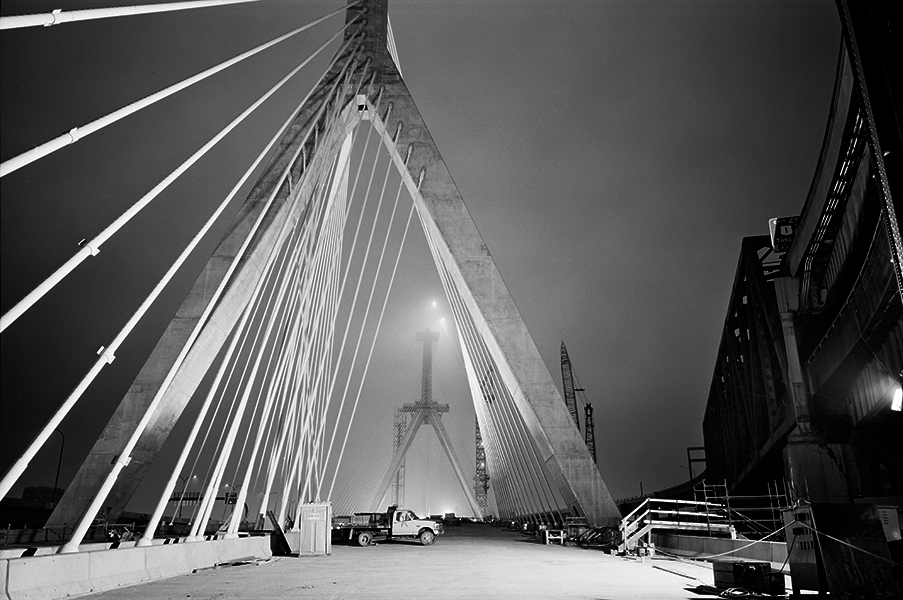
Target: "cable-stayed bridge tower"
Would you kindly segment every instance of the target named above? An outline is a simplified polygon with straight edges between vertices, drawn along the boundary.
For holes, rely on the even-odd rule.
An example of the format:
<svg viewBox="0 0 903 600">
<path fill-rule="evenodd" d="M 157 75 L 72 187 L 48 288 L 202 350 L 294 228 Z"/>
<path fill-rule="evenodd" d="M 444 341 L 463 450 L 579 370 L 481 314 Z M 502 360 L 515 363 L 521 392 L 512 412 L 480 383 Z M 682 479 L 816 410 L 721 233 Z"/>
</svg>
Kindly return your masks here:
<svg viewBox="0 0 903 600">
<path fill-rule="evenodd" d="M 64 552 L 76 551 L 96 515 L 102 512 L 113 521 L 126 507 L 191 400 L 200 404 L 199 415 L 142 540 L 149 544 L 195 440 L 204 436 L 200 425 L 214 401 L 214 390 L 226 390 L 233 378 L 226 365 L 241 364 L 235 379 L 265 382 L 233 393 L 217 451 L 190 538 L 202 535 L 226 471 L 239 462 L 236 505 L 243 506 L 253 479 L 264 487 L 259 514 L 266 514 L 273 489 L 282 488 L 278 522 L 285 522 L 289 491 L 299 500 L 328 499 L 333 489 L 324 484 L 324 472 L 342 460 L 334 430 L 331 441 L 325 423 L 333 394 L 343 386 L 335 367 L 345 350 L 337 314 L 345 287 L 342 255 L 344 227 L 349 209 L 354 135 L 362 125 L 377 136 L 411 198 L 452 311 L 501 515 L 543 520 L 554 512 L 579 514 L 595 525 L 615 526 L 621 517 L 528 331 L 398 69 L 389 28 L 386 0 L 363 0 L 347 7 L 341 45 L 327 71 L 276 136 L 261 174 L 54 511 L 47 526 L 75 528 Z M 28 452 L 0 485 L 4 494 L 28 464 Z M 237 535 L 241 510 L 224 526 L 231 537 Z M 113 349 L 101 348 L 99 363 L 112 363 Z M 83 259 L 97 252 L 90 240 L 79 254 Z M 249 430 L 254 434 L 242 445 L 237 434 Z"/>
<path fill-rule="evenodd" d="M 376 489 L 372 503 L 373 510 L 379 510 L 380 504 L 388 489 L 392 480 L 396 478 L 403 468 L 406 455 L 422 425 L 430 425 L 434 430 L 473 512 L 478 518 L 483 516 L 481 508 L 470 489 L 451 440 L 441 420 L 441 416 L 449 411 L 449 405 L 435 402 L 432 395 L 432 343 L 438 340 L 439 334 L 428 329 L 417 334 L 417 340 L 423 342 L 421 385 L 421 397 L 418 402 L 404 404 L 400 410 L 411 415 L 403 436 L 394 453 L 393 459 Z"/>
</svg>

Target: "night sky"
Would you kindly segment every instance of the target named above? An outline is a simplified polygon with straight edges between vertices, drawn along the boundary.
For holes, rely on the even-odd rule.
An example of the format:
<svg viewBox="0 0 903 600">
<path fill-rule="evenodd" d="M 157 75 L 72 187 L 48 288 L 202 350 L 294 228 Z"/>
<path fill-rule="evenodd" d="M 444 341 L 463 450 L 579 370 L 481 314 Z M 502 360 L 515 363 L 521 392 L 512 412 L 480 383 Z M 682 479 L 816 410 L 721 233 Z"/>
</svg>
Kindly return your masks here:
<svg viewBox="0 0 903 600">
<path fill-rule="evenodd" d="M 826 125 L 840 40 L 836 7 L 830 0 L 778 1 L 389 1 L 402 74 L 555 380 L 560 381 L 559 345 L 566 342 L 580 385 L 594 406 L 599 469 L 616 499 L 672 485 L 687 479 L 685 447 L 702 445 L 702 419 L 742 237 L 767 233 L 768 218 L 799 214 L 811 181 Z M 331 47 L 291 84 L 88 262 L 2 335 L 2 402 L 0 416 L 0 469 L 5 470 L 95 359 L 95 351 L 110 340 L 325 67 Z M 2 179 L 2 306 L 5 311 L 76 251 L 78 240 L 93 237 L 337 29 L 343 18 L 339 18 Z M 260 3 L 2 32 L 2 155 L 3 160 L 340 7 L 340 2 L 266 0 Z M 418 399 L 421 351 L 414 332 L 450 316 L 420 233 L 408 248 L 348 451 L 346 483 L 374 457 L 389 461 L 393 406 Z M 59 483 L 66 485 L 115 407 L 204 260 L 201 256 L 187 267 L 168 296 L 141 325 L 61 428 L 67 439 Z M 468 472 L 473 470 L 473 413 L 454 336 L 445 334 L 436 346 L 435 397 L 453 408 L 444 418 Z M 428 471 L 439 468 L 439 484 L 408 483 L 414 510 L 468 513 L 433 439 L 426 435 L 415 449 Z M 60 446 L 56 435 L 17 487 L 53 484 Z M 3 15 L 50 11 L 59 2 L 3 1 Z M 67 2 L 68 9 L 118 5 L 110 0 Z M 213 234 L 204 246 L 209 254 L 219 236 Z"/>
</svg>

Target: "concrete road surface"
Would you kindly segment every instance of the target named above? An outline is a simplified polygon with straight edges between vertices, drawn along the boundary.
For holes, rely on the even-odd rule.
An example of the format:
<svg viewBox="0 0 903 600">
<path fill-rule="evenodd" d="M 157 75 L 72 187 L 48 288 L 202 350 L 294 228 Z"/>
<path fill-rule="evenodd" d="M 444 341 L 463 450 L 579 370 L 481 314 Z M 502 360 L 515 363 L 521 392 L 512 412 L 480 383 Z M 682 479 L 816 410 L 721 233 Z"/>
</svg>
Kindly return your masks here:
<svg viewBox="0 0 903 600">
<path fill-rule="evenodd" d="M 247 565 L 222 567 L 94 595 L 90 598 L 150 600 L 175 599 L 307 599 L 314 600 L 337 599 L 456 599 L 584 599 L 588 600 L 655 599 L 700 599 L 718 596 L 697 593 L 693 587 L 712 584 L 712 569 L 693 564 L 659 559 L 635 560 L 606 555 L 599 550 L 557 546 L 544 546 L 521 534 L 477 523 L 448 528 L 434 545 L 425 547 L 413 542 L 384 542 L 368 547 L 334 545 L 332 555 L 312 557 L 283 557 Z"/>
</svg>

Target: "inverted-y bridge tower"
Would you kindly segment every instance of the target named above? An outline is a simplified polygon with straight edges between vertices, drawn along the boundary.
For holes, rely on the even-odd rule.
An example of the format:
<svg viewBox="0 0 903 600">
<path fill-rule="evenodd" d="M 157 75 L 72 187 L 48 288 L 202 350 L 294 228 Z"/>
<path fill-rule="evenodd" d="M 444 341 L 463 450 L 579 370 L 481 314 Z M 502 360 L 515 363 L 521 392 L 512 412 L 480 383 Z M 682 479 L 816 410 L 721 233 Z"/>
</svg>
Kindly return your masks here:
<svg viewBox="0 0 903 600">
<path fill-rule="evenodd" d="M 474 515 L 480 518 L 484 516 L 481 508 L 470 489 L 452 442 L 441 420 L 441 415 L 449 411 L 449 405 L 436 403 L 432 395 L 432 343 L 438 340 L 439 334 L 428 329 L 417 334 L 417 340 L 423 342 L 421 385 L 421 397 L 418 402 L 404 404 L 401 411 L 411 415 L 404 434 L 395 451 L 393 459 L 381 481 L 377 486 L 372 503 L 372 509 L 378 510 L 391 482 L 398 474 L 403 465 L 408 451 L 421 426 L 427 424 L 433 428 Z"/>
<path fill-rule="evenodd" d="M 412 200 L 451 307 L 500 514 L 530 518 L 554 509 L 585 517 L 591 525 L 617 526 L 620 514 L 464 203 L 389 50 L 387 0 L 363 0 L 347 8 L 343 43 L 326 73 L 289 122 L 272 157 L 54 511 L 46 526 L 75 529 L 63 552 L 76 551 L 96 514 L 103 512 L 113 521 L 123 510 L 207 373 L 218 369 L 218 358 L 233 351 L 241 327 L 257 318 L 252 308 L 260 296 L 277 294 L 264 283 L 279 268 L 302 270 L 296 263 L 275 264 L 273 258 L 288 242 L 308 244 L 311 256 L 321 256 L 318 236 L 344 214 L 353 131 L 362 123 L 371 125 L 394 163 Z M 261 342 L 282 374 L 302 363 L 308 373 L 322 373 L 330 359 L 314 354 L 307 343 L 279 357 L 274 349 L 289 332 L 311 340 L 333 335 L 336 303 L 321 302 L 315 311 L 313 299 L 321 288 L 309 285 L 304 271 L 295 294 L 279 292 L 278 302 L 298 304 L 304 318 L 285 330 L 266 325 Z M 262 436 L 269 421 L 287 424 L 296 440 L 310 432 L 309 406 L 320 406 L 335 384 L 303 379 L 293 392 L 304 396 L 297 412 L 276 418 L 268 398 L 259 425 Z M 317 468 L 303 469 L 299 453 L 292 461 L 285 458 L 292 441 L 280 441 L 273 462 L 289 464 L 285 485 L 309 500 L 320 495 Z M 186 458 L 183 453 L 141 543 L 149 544 Z M 214 499 L 228 459 L 221 457 L 202 497 Z M 264 368 L 262 351 L 248 360 L 251 377 Z M 324 443 L 316 431 L 304 451 L 315 456 Z M 247 395 L 234 399 L 237 423 L 249 402 Z M 236 504 L 244 504 L 251 477 L 249 467 Z M 230 537 L 237 535 L 239 510 L 228 527 Z M 234 432 L 223 438 L 227 450 L 235 444 Z M 195 539 L 203 533 L 203 522 L 191 531 Z M 210 499 L 198 512 L 210 516 Z M 334 290 L 338 285 L 331 281 L 321 289 Z M 260 461 L 255 450 L 249 461 Z"/>
</svg>

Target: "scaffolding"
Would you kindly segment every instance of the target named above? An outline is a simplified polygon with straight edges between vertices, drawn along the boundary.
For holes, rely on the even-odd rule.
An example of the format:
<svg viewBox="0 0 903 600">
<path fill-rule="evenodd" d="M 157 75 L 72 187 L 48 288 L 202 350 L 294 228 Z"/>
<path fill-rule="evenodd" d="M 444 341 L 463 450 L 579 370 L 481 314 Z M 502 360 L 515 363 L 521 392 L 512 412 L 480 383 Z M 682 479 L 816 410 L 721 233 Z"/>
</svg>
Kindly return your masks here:
<svg viewBox="0 0 903 600">
<path fill-rule="evenodd" d="M 593 407 L 588 401 L 584 407 L 585 411 L 584 433 L 585 443 L 594 463 L 597 462 L 595 441 L 594 434 L 594 428 Z"/>
<path fill-rule="evenodd" d="M 405 501 L 405 459 L 401 459 L 400 465 L 392 482 L 391 492 L 392 502 L 399 506 L 404 505 Z M 403 407 L 396 408 L 393 429 L 393 456 L 397 453 L 405 434 L 407 427 L 407 417 Z"/>
<path fill-rule="evenodd" d="M 482 512 L 484 519 L 489 519 L 491 514 L 489 506 L 488 497 L 489 482 L 490 478 L 487 469 L 485 449 L 483 445 L 478 419 L 475 416 L 475 457 L 474 496 Z"/>
<path fill-rule="evenodd" d="M 774 533 L 769 539 L 773 541 L 785 541 L 784 531 L 773 533 L 783 527 L 783 519 L 782 512 L 790 507 L 790 500 L 788 496 L 788 487 L 785 481 L 768 482 L 766 494 L 758 495 L 733 495 L 729 493 L 726 480 L 718 483 L 709 483 L 704 480 L 693 489 L 696 500 L 718 508 L 711 511 L 737 530 L 738 537 L 752 540 L 759 539 Z"/>
</svg>

